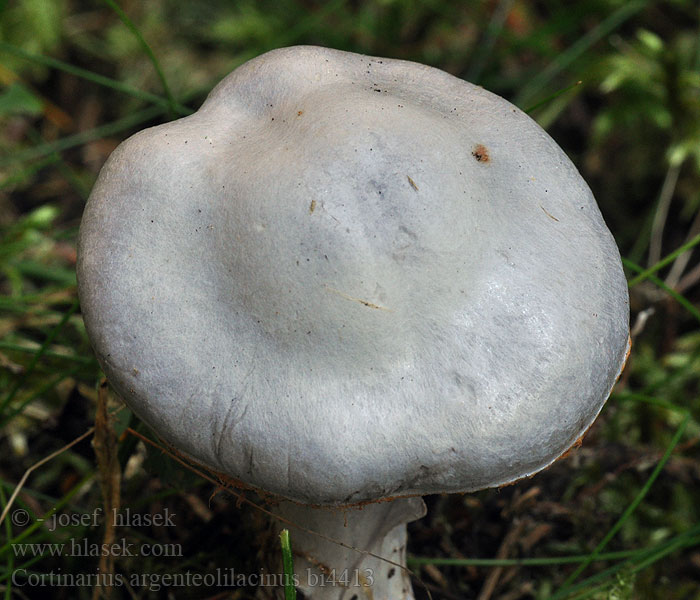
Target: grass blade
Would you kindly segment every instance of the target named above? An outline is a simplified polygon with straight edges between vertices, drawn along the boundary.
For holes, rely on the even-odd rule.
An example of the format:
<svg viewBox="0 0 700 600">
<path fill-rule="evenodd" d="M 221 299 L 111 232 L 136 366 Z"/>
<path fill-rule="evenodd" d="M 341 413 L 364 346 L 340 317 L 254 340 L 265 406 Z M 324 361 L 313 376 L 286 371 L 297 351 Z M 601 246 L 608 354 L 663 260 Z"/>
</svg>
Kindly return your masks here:
<svg viewBox="0 0 700 600">
<path fill-rule="evenodd" d="M 7 165 L 42 158 L 57 152 L 64 151 L 84 144 L 91 141 L 119 133 L 161 115 L 165 110 L 158 106 L 148 108 L 113 122 L 82 132 L 59 139 L 54 142 L 47 143 L 0 158 L 0 168 L 6 167 Z"/>
<path fill-rule="evenodd" d="M 79 306 L 79 302 L 77 299 L 64 315 L 61 320 L 48 335 L 39 349 L 34 355 L 30 363 L 27 367 L 23 375 L 10 390 L 5 398 L 0 404 L 0 415 L 2 415 L 7 407 L 12 401 L 26 380 L 36 367 L 40 359 L 53 341 L 65 326 L 72 315 L 77 312 Z"/>
<path fill-rule="evenodd" d="M 0 40 L 0 52 L 4 52 L 35 63 L 68 73 L 91 82 L 157 105 L 168 110 L 173 109 L 173 105 L 169 100 L 154 94 L 137 89 L 121 82 L 53 58 L 28 52 L 23 49 Z M 174 108 L 176 112 L 184 116 L 192 113 L 191 109 L 175 102 Z"/>
<path fill-rule="evenodd" d="M 550 102 L 560 96 L 572 89 L 582 84 L 580 80 L 552 94 L 546 98 L 536 103 L 523 111 L 528 114 L 531 112 Z"/>
<path fill-rule="evenodd" d="M 656 466 L 640 491 L 624 512 L 617 522 L 613 526 L 590 554 L 585 562 L 580 564 L 565 581 L 561 588 L 552 596 L 550 600 L 559 600 L 567 596 L 571 591 L 571 587 L 573 583 L 588 566 L 597 558 L 608 543 L 617 533 L 625 522 L 631 515 L 642 501 L 663 469 L 670 457 L 672 452 L 679 442 L 690 420 L 690 414 L 686 412 L 685 417 L 677 429 L 663 456 Z"/>
<path fill-rule="evenodd" d="M 610 585 L 610 579 L 615 575 L 626 570 L 630 574 L 636 574 L 671 553 L 680 549 L 697 546 L 700 542 L 700 525 L 689 530 L 640 552 L 633 557 L 596 574 L 570 587 L 566 594 L 569 600 L 583 600 L 600 593 L 606 587 Z M 556 594 L 548 599 L 549 600 L 560 597 Z"/>
<path fill-rule="evenodd" d="M 284 582 L 285 600 L 296 600 L 297 595 L 296 593 L 293 560 L 289 532 L 287 529 L 283 529 L 280 534 L 280 538 L 282 551 L 283 560 Z"/>
<path fill-rule="evenodd" d="M 630 288 L 640 283 L 676 259 L 678 256 L 691 249 L 700 243 L 700 233 L 690 240 L 662 259 L 652 266 L 642 272 L 634 278 L 628 282 Z"/>
<path fill-rule="evenodd" d="M 14 572 L 14 556 L 12 552 L 8 552 L 7 555 L 6 572 L 10 573 Z M 13 594 L 12 591 L 12 583 L 10 580 L 5 587 L 5 592 L 4 596 L 5 600 L 10 600 Z M 5 522 L 5 532 L 8 540 L 12 538 L 12 531 L 11 520 L 7 519 Z M 0 501 L 3 507 L 7 504 L 7 499 L 3 490 L 0 486 Z"/>
<path fill-rule="evenodd" d="M 478 82 L 489 60 L 492 56 L 495 45 L 498 38 L 502 33 L 506 20 L 515 0 L 500 0 L 494 10 L 481 42 L 477 45 L 475 55 L 472 59 L 471 64 L 464 79 L 473 83 Z"/>
<path fill-rule="evenodd" d="M 84 356 L 64 354 L 50 351 L 42 351 L 42 356 L 53 359 L 58 359 L 67 361 L 81 365 L 88 366 L 97 364 L 95 360 Z M 24 346 L 10 342 L 0 341 L 0 350 L 6 350 L 16 352 L 37 354 L 42 348 L 36 348 Z"/>
<path fill-rule="evenodd" d="M 137 39 L 143 50 L 146 53 L 152 64 L 162 85 L 168 101 L 170 111 L 173 115 L 177 114 L 177 103 L 172 94 L 160 65 L 150 47 L 145 40 L 138 29 L 123 10 L 118 5 L 114 0 L 103 0 L 117 15 L 124 24 L 133 34 Z"/>
<path fill-rule="evenodd" d="M 646 272 L 643 268 L 632 261 L 624 258 L 622 260 L 624 266 L 629 268 L 641 274 L 645 274 L 645 278 L 648 279 L 658 287 L 663 290 L 680 304 L 700 322 L 700 311 L 688 300 L 681 294 L 677 292 L 663 282 L 663 281 L 651 274 Z M 630 288 L 632 285 L 632 280 L 629 284 Z M 640 274 L 635 280 L 642 276 Z"/>
<path fill-rule="evenodd" d="M 509 567 L 513 566 L 534 567 L 542 567 L 556 565 L 584 563 L 588 558 L 589 554 L 572 556 L 500 559 L 468 558 L 442 558 L 420 557 L 410 557 L 406 560 L 410 566 L 430 565 L 439 566 L 474 567 Z M 638 554 L 639 550 L 625 550 L 600 554 L 595 560 L 600 561 L 606 561 L 624 559 Z"/>
<path fill-rule="evenodd" d="M 623 4 L 594 28 L 588 32 L 562 53 L 553 62 L 534 77 L 529 84 L 525 85 L 515 100 L 515 105 L 520 106 L 529 103 L 530 99 L 540 90 L 546 86 L 550 81 L 582 55 L 594 44 L 611 33 L 623 23 L 633 16 L 648 4 L 648 0 L 638 0 Z"/>
</svg>

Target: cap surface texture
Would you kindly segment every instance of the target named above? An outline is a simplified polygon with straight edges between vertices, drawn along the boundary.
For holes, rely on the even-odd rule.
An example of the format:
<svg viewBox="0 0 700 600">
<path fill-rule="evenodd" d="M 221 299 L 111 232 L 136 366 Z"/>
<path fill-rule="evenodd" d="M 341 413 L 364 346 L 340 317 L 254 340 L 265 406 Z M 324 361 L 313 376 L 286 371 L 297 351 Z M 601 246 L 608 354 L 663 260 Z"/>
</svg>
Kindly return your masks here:
<svg viewBox="0 0 700 600">
<path fill-rule="evenodd" d="M 629 298 L 618 251 L 587 185 L 555 142 L 526 114 L 492 93 L 428 66 L 313 47 L 293 47 L 273 51 L 251 60 L 224 78 L 194 115 L 140 132 L 121 144 L 104 166 L 86 207 L 80 231 L 78 273 L 81 304 L 89 337 L 111 383 L 134 411 L 168 442 L 209 467 L 271 493 L 310 504 L 346 504 L 391 496 L 474 490 L 504 484 L 540 470 L 568 449 L 595 420 L 619 375 L 628 348 Z"/>
</svg>

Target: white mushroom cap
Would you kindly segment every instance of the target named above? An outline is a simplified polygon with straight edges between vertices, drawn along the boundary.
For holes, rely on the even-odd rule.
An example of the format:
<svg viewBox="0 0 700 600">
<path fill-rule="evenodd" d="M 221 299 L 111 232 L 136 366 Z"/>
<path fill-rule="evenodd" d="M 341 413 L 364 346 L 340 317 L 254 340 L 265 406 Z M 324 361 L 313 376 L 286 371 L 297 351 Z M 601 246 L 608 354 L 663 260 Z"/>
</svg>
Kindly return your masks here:
<svg viewBox="0 0 700 600">
<path fill-rule="evenodd" d="M 628 348 L 628 293 L 618 251 L 587 185 L 564 153 L 533 120 L 502 98 L 431 67 L 314 47 L 294 47 L 272 51 L 246 63 L 223 80 L 194 115 L 140 132 L 122 144 L 105 165 L 87 205 L 81 227 L 78 270 L 80 298 L 89 336 L 108 378 L 132 409 L 166 440 L 209 467 L 271 493 L 310 504 L 345 504 L 393 496 L 475 490 L 507 483 L 545 468 L 584 434 L 601 409 L 622 368 Z"/>
</svg>

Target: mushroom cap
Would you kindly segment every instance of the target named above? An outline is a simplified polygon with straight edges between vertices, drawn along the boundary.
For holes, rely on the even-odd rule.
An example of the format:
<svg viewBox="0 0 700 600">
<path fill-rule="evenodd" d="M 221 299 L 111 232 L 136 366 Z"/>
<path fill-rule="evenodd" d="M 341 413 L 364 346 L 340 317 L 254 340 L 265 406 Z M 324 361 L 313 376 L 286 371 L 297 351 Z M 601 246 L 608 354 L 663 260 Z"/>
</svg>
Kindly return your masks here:
<svg viewBox="0 0 700 600">
<path fill-rule="evenodd" d="M 402 495 L 471 491 L 505 484 L 534 473 L 553 462 L 585 432 L 600 411 L 622 369 L 628 348 L 629 314 L 627 285 L 616 246 L 588 187 L 566 155 L 532 119 L 502 98 L 436 69 L 418 64 L 313 47 L 292 47 L 272 51 L 242 65 L 220 83 L 194 115 L 142 131 L 120 145 L 103 168 L 86 207 L 80 230 L 78 270 L 79 290 L 86 327 L 100 364 L 123 400 L 164 439 L 199 462 L 255 487 L 302 503 L 339 505 Z"/>
</svg>

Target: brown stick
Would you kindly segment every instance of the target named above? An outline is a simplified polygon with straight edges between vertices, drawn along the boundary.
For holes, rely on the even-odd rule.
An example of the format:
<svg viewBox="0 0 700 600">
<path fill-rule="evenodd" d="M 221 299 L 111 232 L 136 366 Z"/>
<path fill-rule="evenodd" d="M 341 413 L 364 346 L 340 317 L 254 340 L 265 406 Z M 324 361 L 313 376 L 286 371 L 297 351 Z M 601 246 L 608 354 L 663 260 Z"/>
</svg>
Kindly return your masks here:
<svg viewBox="0 0 700 600">
<path fill-rule="evenodd" d="M 505 536 L 495 558 L 500 559 L 506 559 L 512 547 L 521 536 L 526 522 L 517 520 L 509 532 Z M 503 567 L 497 567 L 492 569 L 485 581 L 483 586 L 476 600 L 489 600 L 493 594 L 498 584 L 498 582 L 503 572 Z"/>
</svg>

